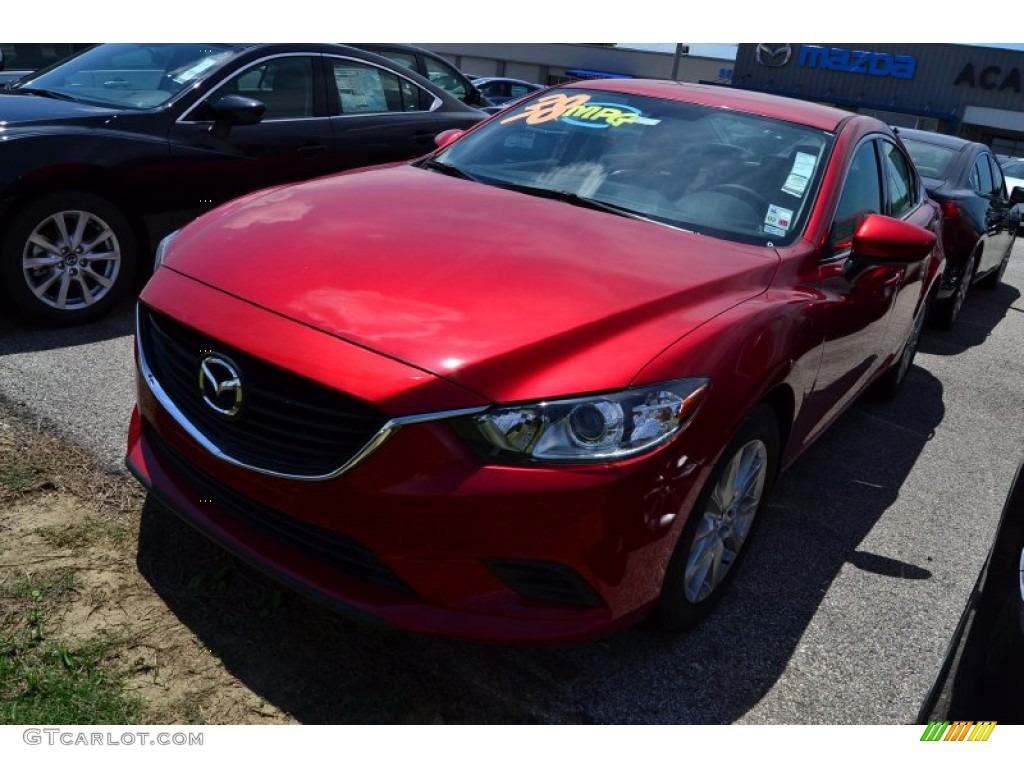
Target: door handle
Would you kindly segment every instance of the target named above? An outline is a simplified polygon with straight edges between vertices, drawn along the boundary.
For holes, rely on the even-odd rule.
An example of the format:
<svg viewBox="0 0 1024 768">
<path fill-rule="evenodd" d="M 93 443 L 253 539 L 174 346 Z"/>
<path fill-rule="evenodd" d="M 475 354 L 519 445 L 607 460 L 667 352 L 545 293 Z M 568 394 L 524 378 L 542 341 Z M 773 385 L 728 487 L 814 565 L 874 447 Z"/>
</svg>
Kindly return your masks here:
<svg viewBox="0 0 1024 768">
<path fill-rule="evenodd" d="M 325 152 L 328 148 L 326 144 L 307 143 L 299 147 L 297 151 L 301 155 L 305 157 L 311 157 Z"/>
</svg>

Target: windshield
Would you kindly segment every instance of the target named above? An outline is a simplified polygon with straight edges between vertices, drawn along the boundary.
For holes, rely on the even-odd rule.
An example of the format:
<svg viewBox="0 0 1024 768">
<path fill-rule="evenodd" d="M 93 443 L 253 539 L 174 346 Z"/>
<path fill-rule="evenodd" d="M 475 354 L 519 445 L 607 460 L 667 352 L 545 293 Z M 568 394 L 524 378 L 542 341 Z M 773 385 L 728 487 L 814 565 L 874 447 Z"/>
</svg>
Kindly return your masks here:
<svg viewBox="0 0 1024 768">
<path fill-rule="evenodd" d="M 934 179 L 941 180 L 949 178 L 951 168 L 959 154 L 959 150 L 911 139 L 901 134 L 901 138 L 916 167 L 922 176 Z"/>
<path fill-rule="evenodd" d="M 93 48 L 72 59 L 22 81 L 14 91 L 44 92 L 48 95 L 108 107 L 147 109 L 163 105 L 181 91 L 235 55 L 235 49 L 219 44 L 108 44 Z"/>
<path fill-rule="evenodd" d="M 809 212 L 818 187 L 824 157 L 832 142 L 830 133 L 727 109 L 621 93 L 567 87 L 524 102 L 461 139 L 434 157 L 435 165 L 442 162 L 472 180 L 525 192 L 603 204 L 606 210 L 740 242 L 783 245 L 796 238 Z"/>
</svg>

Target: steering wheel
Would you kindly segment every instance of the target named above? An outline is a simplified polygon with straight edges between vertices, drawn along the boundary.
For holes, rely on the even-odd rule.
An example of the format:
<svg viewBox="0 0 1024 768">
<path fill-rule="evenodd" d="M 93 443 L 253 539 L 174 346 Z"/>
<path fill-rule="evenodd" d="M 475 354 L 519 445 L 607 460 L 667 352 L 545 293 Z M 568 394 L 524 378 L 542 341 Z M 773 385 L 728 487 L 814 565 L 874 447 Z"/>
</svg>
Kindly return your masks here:
<svg viewBox="0 0 1024 768">
<path fill-rule="evenodd" d="M 759 215 L 763 215 L 767 211 L 768 205 L 768 201 L 758 192 L 748 187 L 735 183 L 726 183 L 717 185 L 706 190 L 708 192 L 715 192 L 735 197 L 743 201 L 752 207 L 757 211 Z"/>
</svg>

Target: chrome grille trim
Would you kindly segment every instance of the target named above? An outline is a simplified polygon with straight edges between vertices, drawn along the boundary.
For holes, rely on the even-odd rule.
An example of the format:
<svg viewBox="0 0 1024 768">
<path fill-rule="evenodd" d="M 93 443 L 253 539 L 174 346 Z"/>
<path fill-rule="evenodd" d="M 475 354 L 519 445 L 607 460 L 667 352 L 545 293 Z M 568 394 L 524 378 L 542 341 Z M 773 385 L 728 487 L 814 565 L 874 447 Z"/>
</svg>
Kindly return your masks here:
<svg viewBox="0 0 1024 768">
<path fill-rule="evenodd" d="M 147 362 L 142 337 L 142 306 L 140 301 L 136 306 L 136 347 L 139 363 L 140 376 L 158 402 L 173 419 L 194 441 L 215 458 L 232 466 L 273 477 L 295 480 L 318 482 L 333 479 L 349 471 L 371 455 L 403 426 L 476 414 L 486 410 L 490 406 L 480 406 L 471 408 L 392 418 L 386 422 L 370 440 L 342 465 L 328 473 L 316 475 L 305 475 L 280 472 L 253 465 L 235 458 L 223 450 L 198 429 L 177 406 L 162 386 Z"/>
</svg>

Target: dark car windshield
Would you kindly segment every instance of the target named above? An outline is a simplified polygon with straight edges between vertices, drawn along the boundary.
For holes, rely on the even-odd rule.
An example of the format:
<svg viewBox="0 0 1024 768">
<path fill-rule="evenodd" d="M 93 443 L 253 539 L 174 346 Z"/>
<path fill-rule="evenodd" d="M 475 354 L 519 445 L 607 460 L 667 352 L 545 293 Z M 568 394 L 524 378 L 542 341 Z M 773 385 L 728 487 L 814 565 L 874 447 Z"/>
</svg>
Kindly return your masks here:
<svg viewBox="0 0 1024 768">
<path fill-rule="evenodd" d="M 14 90 L 45 94 L 103 106 L 146 109 L 161 105 L 236 54 L 235 48 L 220 44 L 180 43 L 164 44 L 132 44 L 100 45 L 20 83 Z"/>
<path fill-rule="evenodd" d="M 900 135 L 904 144 L 920 174 L 925 177 L 940 180 L 948 179 L 951 173 L 953 165 L 959 153 L 956 149 L 908 138 L 904 135 Z"/>
<path fill-rule="evenodd" d="M 739 242 L 782 245 L 793 241 L 802 228 L 816 194 L 831 135 L 823 131 L 727 109 L 634 95 L 567 87 L 524 101 L 434 157 L 476 181 L 574 202 L 600 202 L 609 210 Z"/>
</svg>

